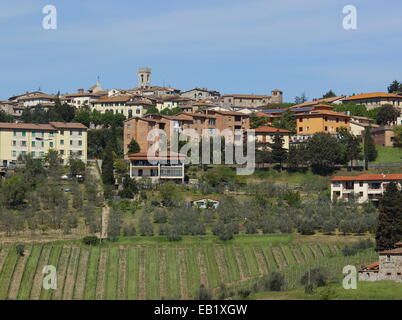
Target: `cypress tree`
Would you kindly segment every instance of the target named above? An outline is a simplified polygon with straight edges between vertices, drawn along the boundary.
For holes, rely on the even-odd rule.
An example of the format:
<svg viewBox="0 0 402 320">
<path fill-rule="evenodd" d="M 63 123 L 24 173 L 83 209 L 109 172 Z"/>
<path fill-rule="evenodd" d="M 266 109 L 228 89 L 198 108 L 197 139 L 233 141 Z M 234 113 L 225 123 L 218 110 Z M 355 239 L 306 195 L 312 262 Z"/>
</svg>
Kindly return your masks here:
<svg viewBox="0 0 402 320">
<path fill-rule="evenodd" d="M 380 202 L 377 230 L 376 233 L 377 248 L 381 250 L 393 247 L 395 243 L 402 240 L 402 192 L 398 190 L 397 184 L 391 181 L 388 185 Z"/>
<path fill-rule="evenodd" d="M 378 153 L 375 146 L 373 138 L 370 131 L 370 127 L 366 127 L 364 137 L 364 151 L 365 169 L 368 170 L 368 164 L 370 161 L 374 161 L 377 159 Z"/>
<path fill-rule="evenodd" d="M 273 140 L 273 143 L 271 144 L 272 156 L 272 162 L 275 163 L 279 163 L 280 167 L 281 170 L 282 168 L 282 163 L 286 161 L 287 157 L 287 152 L 283 147 L 283 137 L 280 135 L 279 130 L 275 133 Z"/>
</svg>

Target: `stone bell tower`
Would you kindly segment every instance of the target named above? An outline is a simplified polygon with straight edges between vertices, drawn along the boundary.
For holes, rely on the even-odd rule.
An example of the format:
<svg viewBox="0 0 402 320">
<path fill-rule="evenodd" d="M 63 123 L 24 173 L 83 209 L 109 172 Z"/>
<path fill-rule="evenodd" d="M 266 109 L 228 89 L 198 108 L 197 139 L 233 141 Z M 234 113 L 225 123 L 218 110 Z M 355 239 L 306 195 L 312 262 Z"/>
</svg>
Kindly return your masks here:
<svg viewBox="0 0 402 320">
<path fill-rule="evenodd" d="M 138 73 L 138 87 L 141 88 L 146 88 L 151 86 L 151 74 L 152 72 L 150 68 L 139 68 Z"/>
</svg>

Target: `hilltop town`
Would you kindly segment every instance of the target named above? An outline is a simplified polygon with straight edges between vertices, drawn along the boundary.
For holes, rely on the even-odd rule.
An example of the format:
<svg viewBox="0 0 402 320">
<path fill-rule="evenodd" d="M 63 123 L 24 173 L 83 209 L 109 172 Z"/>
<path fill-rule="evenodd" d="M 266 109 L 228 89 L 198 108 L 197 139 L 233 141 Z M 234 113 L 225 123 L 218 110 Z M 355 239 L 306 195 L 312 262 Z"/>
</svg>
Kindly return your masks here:
<svg viewBox="0 0 402 320">
<path fill-rule="evenodd" d="M 151 68 L 139 68 L 137 87 L 130 89 L 104 89 L 99 80 L 88 89 L 78 89 L 76 93 L 54 94 L 37 91 L 15 95 L 0 103 L 0 240 L 7 244 L 0 249 L 0 298 L 61 299 L 142 299 L 244 298 L 259 292 L 292 290 L 304 285 L 306 294 L 316 294 L 317 288 L 341 279 L 341 263 L 356 265 L 361 281 L 393 280 L 402 281 L 399 260 L 402 236 L 392 227 L 401 223 L 397 218 L 391 223 L 387 215 L 402 209 L 394 204 L 402 199 L 402 84 L 395 80 L 384 92 L 367 92 L 350 96 L 336 94 L 331 90 L 310 101 L 302 94 L 291 103 L 284 101 L 284 93 L 279 89 L 273 89 L 265 95 L 242 93 L 225 94 L 205 88 L 187 90 L 153 85 Z M 59 284 L 64 290 L 46 291 L 40 287 L 41 275 L 37 272 L 47 261 L 59 265 L 61 272 Z M 380 263 L 376 252 L 373 247 L 380 249 Z M 239 169 L 251 169 L 244 175 Z M 316 278 L 310 281 L 311 271 Z"/>
</svg>

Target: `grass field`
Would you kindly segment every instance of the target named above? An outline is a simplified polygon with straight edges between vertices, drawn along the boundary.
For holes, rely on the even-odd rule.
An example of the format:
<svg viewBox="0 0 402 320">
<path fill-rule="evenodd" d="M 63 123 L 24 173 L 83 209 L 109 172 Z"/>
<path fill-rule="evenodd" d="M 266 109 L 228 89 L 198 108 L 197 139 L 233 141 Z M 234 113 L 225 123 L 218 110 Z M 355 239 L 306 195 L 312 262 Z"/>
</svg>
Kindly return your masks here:
<svg viewBox="0 0 402 320">
<path fill-rule="evenodd" d="M 187 239 L 180 243 L 152 242 L 146 240 L 126 239 L 120 242 L 104 244 L 100 247 L 87 247 L 74 243 L 54 243 L 26 245 L 26 253 L 24 257 L 17 256 L 15 246 L 10 244 L 3 244 L 0 251 L 0 299 L 38 299 L 45 300 L 52 299 L 59 300 L 84 299 L 88 300 L 101 299 L 113 300 L 118 299 L 194 299 L 201 283 L 215 291 L 223 283 L 229 288 L 236 288 L 244 285 L 257 278 L 276 270 L 283 271 L 287 278 L 289 288 L 296 287 L 299 277 L 311 266 L 324 265 L 340 272 L 345 264 L 354 263 L 358 266 L 364 263 L 372 262 L 376 257 L 374 252 L 366 252 L 350 258 L 343 257 L 340 253 L 343 244 L 337 241 L 294 241 L 293 236 L 287 235 L 273 236 L 242 236 L 229 243 L 224 244 L 213 238 Z M 42 286 L 42 270 L 44 265 L 54 265 L 57 269 L 57 290 L 45 290 Z"/>
<path fill-rule="evenodd" d="M 377 147 L 378 153 L 378 157 L 374 163 L 377 164 L 398 163 L 402 163 L 402 148 L 387 147 L 379 146 Z"/>
<path fill-rule="evenodd" d="M 357 282 L 357 290 L 345 290 L 342 285 L 341 281 L 332 283 L 325 287 L 318 288 L 314 294 L 305 294 L 302 287 L 288 291 L 280 292 L 264 292 L 255 294 L 249 297 L 249 299 L 272 300 L 402 300 L 402 284 L 391 281 L 367 282 Z"/>
</svg>

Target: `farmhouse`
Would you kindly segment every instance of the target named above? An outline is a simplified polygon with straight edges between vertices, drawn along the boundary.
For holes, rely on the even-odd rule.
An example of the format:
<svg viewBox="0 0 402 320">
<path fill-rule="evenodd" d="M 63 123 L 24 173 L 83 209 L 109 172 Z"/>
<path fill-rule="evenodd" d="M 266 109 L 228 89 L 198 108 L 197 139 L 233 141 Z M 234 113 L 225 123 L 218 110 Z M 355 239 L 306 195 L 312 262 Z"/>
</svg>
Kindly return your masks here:
<svg viewBox="0 0 402 320">
<path fill-rule="evenodd" d="M 342 199 L 347 201 L 353 197 L 360 203 L 371 201 L 376 205 L 383 194 L 386 188 L 386 185 L 392 181 L 397 182 L 401 188 L 402 182 L 402 174 L 365 174 L 357 176 L 338 176 L 331 179 L 331 200 Z"/>
<path fill-rule="evenodd" d="M 395 243 L 396 248 L 379 252 L 379 261 L 362 267 L 359 271 L 359 281 L 374 281 L 389 280 L 398 282 L 402 282 L 402 242 Z"/>
</svg>

